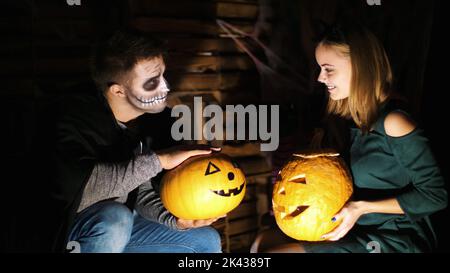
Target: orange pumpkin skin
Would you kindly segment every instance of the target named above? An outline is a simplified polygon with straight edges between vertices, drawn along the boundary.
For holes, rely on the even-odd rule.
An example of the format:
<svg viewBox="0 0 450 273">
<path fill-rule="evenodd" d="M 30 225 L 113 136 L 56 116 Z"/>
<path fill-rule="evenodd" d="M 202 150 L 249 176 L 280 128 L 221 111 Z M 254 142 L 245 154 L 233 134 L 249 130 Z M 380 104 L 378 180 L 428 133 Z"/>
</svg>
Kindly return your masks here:
<svg viewBox="0 0 450 273">
<path fill-rule="evenodd" d="M 229 157 L 223 154 L 218 153 L 210 155 L 193 157 L 185 161 L 174 169 L 168 172 L 163 176 L 160 193 L 162 201 L 167 210 L 178 218 L 194 220 L 215 218 L 226 214 L 238 206 L 245 196 L 246 182 L 243 172 L 233 163 Z"/>
<path fill-rule="evenodd" d="M 340 224 L 340 221 L 332 222 L 331 219 L 342 208 L 352 195 L 353 190 L 351 177 L 347 168 L 343 160 L 338 157 L 338 154 L 328 153 L 320 153 L 312 154 L 298 154 L 284 166 L 278 175 L 276 183 L 273 190 L 273 208 L 276 221 L 281 230 L 287 235 L 297 240 L 310 241 L 322 241 L 321 236 L 333 230 L 336 226 Z"/>
</svg>

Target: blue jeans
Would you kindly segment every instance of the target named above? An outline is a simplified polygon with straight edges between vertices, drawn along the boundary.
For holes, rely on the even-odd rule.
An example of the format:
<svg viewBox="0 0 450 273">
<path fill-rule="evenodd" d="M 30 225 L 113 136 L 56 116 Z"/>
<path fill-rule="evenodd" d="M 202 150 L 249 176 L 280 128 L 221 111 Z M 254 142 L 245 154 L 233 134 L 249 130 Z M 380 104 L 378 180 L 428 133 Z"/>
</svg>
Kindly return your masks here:
<svg viewBox="0 0 450 273">
<path fill-rule="evenodd" d="M 69 235 L 69 241 L 75 241 L 79 243 L 80 248 L 80 252 L 87 253 L 91 252 L 104 253 L 117 253 L 122 252 L 145 253 L 221 253 L 221 242 L 219 234 L 214 228 L 208 227 L 203 227 L 180 231 L 171 228 L 159 223 L 144 218 L 136 212 L 131 212 L 125 205 L 112 201 L 104 201 L 93 205 L 82 211 L 77 217 Z"/>
</svg>

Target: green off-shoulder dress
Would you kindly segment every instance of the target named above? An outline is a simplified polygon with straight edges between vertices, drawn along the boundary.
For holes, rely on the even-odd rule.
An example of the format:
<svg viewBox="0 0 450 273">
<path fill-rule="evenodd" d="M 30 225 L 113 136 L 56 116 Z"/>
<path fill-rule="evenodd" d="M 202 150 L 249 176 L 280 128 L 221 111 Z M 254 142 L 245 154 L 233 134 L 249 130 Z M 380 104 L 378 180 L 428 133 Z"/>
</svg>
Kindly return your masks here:
<svg viewBox="0 0 450 273">
<path fill-rule="evenodd" d="M 429 146 L 428 141 L 419 127 L 410 133 L 401 137 L 392 137 L 387 135 L 384 128 L 384 120 L 391 111 L 403 111 L 396 108 L 390 103 L 386 103 L 381 108 L 380 115 L 371 132 L 364 134 L 357 128 L 351 128 L 351 139 L 350 162 L 354 183 L 354 200 L 378 200 L 395 197 L 406 214 L 390 214 L 374 213 L 363 215 L 349 233 L 338 241 L 333 242 L 305 243 L 305 251 L 314 253 L 365 252 L 379 252 L 383 253 L 396 252 L 425 252 L 432 251 L 436 243 L 435 233 L 430 222 L 429 215 L 447 206 L 447 193 L 444 186 L 444 180 Z"/>
</svg>

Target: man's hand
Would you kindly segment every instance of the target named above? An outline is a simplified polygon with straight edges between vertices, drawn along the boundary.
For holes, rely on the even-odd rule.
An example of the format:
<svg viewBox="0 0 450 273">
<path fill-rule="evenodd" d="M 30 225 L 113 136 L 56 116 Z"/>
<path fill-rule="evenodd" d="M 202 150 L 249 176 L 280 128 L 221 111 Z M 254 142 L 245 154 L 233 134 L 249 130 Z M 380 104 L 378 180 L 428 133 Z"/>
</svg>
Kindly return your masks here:
<svg viewBox="0 0 450 273">
<path fill-rule="evenodd" d="M 177 219 L 177 227 L 180 229 L 199 228 L 199 227 L 208 226 L 212 224 L 214 222 L 221 218 L 226 217 L 226 215 L 223 215 L 223 216 L 215 218 L 208 219 L 202 220 L 195 220 Z"/>
<path fill-rule="evenodd" d="M 163 169 L 168 170 L 175 168 L 187 159 L 194 156 L 201 155 L 209 154 L 213 151 L 220 151 L 222 148 L 217 148 L 211 147 L 204 145 L 197 145 L 195 146 L 181 146 L 172 148 L 169 150 L 157 152 L 156 153 L 160 161 L 161 165 Z"/>
</svg>

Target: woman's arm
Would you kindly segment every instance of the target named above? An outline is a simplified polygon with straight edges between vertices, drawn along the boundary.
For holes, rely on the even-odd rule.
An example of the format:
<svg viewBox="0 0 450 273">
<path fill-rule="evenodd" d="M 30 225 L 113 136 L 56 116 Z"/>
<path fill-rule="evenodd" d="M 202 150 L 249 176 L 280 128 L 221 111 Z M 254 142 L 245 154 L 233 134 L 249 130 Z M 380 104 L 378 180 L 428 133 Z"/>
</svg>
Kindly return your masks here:
<svg viewBox="0 0 450 273">
<path fill-rule="evenodd" d="M 385 119 L 384 124 L 387 137 L 386 140 L 391 149 L 394 156 L 399 164 L 409 176 L 411 181 L 409 189 L 395 197 L 398 203 L 410 221 L 414 222 L 446 207 L 448 202 L 448 199 L 444 180 L 437 162 L 429 145 L 429 141 L 421 129 L 417 129 L 415 124 L 404 111 L 392 111 Z"/>
<path fill-rule="evenodd" d="M 338 240 L 346 235 L 360 217 L 365 214 L 372 213 L 405 214 L 412 222 L 441 209 L 447 207 L 447 193 L 444 186 L 444 182 L 439 169 L 428 145 L 428 140 L 422 135 L 420 130 L 416 130 L 416 126 L 412 120 L 404 113 L 395 111 L 389 114 L 385 120 L 384 125 L 387 136 L 387 140 L 393 151 L 399 163 L 406 171 L 411 178 L 411 189 L 397 196 L 383 200 L 373 201 L 351 201 L 346 204 L 339 213 L 334 216 L 332 221 L 343 221 L 336 229 L 329 233 L 324 235 L 325 239 L 334 241 Z"/>
<path fill-rule="evenodd" d="M 361 212 L 361 216 L 362 215 L 370 213 L 376 213 L 397 214 L 404 214 L 403 210 L 400 206 L 397 199 L 395 198 L 391 198 L 382 200 L 374 201 L 357 201 L 357 206 Z"/>
</svg>

